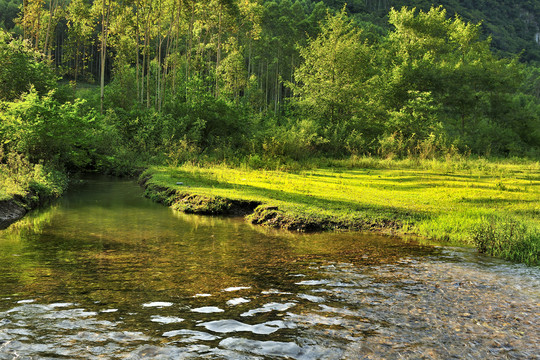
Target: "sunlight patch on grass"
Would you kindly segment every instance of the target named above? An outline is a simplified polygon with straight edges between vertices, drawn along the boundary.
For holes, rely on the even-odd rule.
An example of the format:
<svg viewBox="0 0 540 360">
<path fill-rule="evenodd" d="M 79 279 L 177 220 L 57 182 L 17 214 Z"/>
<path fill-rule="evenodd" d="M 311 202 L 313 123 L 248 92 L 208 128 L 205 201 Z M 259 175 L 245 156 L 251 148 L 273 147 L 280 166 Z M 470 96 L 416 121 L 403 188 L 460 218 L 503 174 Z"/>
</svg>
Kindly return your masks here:
<svg viewBox="0 0 540 360">
<path fill-rule="evenodd" d="M 341 167 L 329 167 L 291 172 L 228 167 L 223 165 L 204 167 L 186 165 L 174 168 L 168 167 L 152 167 L 147 173 L 151 175 L 151 182 L 161 186 L 199 195 L 258 201 L 264 204 L 278 206 L 280 210 L 293 215 L 323 219 L 333 218 L 342 221 L 355 221 L 366 218 L 397 221 L 402 224 L 401 233 L 412 233 L 434 239 L 467 245 L 474 245 L 473 232 L 486 217 L 510 218 L 527 225 L 530 229 L 540 229 L 540 167 L 534 162 L 515 163 L 509 162 L 490 163 L 483 160 L 469 161 L 458 164 L 432 161 L 413 164 L 394 162 L 370 162 L 371 168 L 352 167 L 343 162 Z"/>
</svg>

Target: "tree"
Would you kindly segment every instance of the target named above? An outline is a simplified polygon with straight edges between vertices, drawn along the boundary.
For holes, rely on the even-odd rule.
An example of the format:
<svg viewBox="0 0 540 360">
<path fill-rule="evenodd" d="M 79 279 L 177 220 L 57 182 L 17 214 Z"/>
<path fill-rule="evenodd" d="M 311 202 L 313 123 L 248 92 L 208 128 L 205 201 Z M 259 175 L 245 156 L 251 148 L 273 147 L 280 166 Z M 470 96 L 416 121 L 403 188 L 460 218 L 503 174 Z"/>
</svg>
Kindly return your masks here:
<svg viewBox="0 0 540 360">
<path fill-rule="evenodd" d="M 295 77 L 296 85 L 290 84 L 294 91 L 295 97 L 294 101 L 304 116 L 313 118 L 323 127 L 334 129 L 342 126 L 353 119 L 365 119 L 365 103 L 367 96 L 371 90 L 369 80 L 373 76 L 375 71 L 372 61 L 372 47 L 363 39 L 361 30 L 356 28 L 343 10 L 335 16 L 328 14 L 326 21 L 322 24 L 320 34 L 314 39 L 310 39 L 307 46 L 300 48 L 300 55 L 304 61 L 295 71 Z"/>
<path fill-rule="evenodd" d="M 13 101 L 32 88 L 40 94 L 45 94 L 56 87 L 56 83 L 57 79 L 52 68 L 41 53 L 30 47 L 30 44 L 26 41 L 13 39 L 10 35 L 3 30 L 0 30 L 0 100 L 7 101 Z"/>
<path fill-rule="evenodd" d="M 105 67 L 107 51 L 107 44 L 109 36 L 111 17 L 111 0 L 102 0 L 102 2 L 96 1 L 94 4 L 95 11 L 100 14 L 101 29 L 100 36 L 100 113 L 103 114 L 104 91 L 105 81 Z"/>
<path fill-rule="evenodd" d="M 516 59 L 500 59 L 491 52 L 488 39 L 483 41 L 480 36 L 480 25 L 465 22 L 460 17 L 448 18 L 445 10 L 441 7 L 433 7 L 427 12 L 404 8 L 400 10 L 392 10 L 389 15 L 390 24 L 396 29 L 389 35 L 389 51 L 383 76 L 380 98 L 390 113 L 392 127 L 388 129 L 391 133 L 401 126 L 409 127 L 409 136 L 415 135 L 420 139 L 430 134 L 420 127 L 414 128 L 399 122 L 399 118 L 391 118 L 417 102 L 410 103 L 419 92 L 427 94 L 437 107 L 436 118 L 441 122 L 448 137 L 457 140 L 465 145 L 472 146 L 478 138 L 488 137 L 483 131 L 491 132 L 490 128 L 503 128 L 515 133 L 504 111 L 510 107 L 512 94 L 518 89 L 520 76 L 519 66 Z M 476 151 L 490 151 L 486 146 L 484 150 L 475 147 Z"/>
<path fill-rule="evenodd" d="M 67 57 L 74 60 L 73 73 L 75 82 L 77 82 L 78 76 L 81 71 L 84 75 L 86 57 L 84 48 L 91 46 L 91 39 L 95 24 L 90 9 L 90 5 L 83 0 L 72 0 L 67 7 L 65 11 L 65 17 L 67 21 L 67 33 L 68 37 L 67 46 L 65 46 L 65 53 Z"/>
<path fill-rule="evenodd" d="M 18 22 L 21 26 L 23 28 L 24 38 L 30 40 L 33 45 L 34 45 L 35 49 L 39 48 L 40 37 L 42 30 L 42 20 L 44 9 L 43 10 L 44 0 L 24 0 L 22 11 L 19 15 Z"/>
</svg>

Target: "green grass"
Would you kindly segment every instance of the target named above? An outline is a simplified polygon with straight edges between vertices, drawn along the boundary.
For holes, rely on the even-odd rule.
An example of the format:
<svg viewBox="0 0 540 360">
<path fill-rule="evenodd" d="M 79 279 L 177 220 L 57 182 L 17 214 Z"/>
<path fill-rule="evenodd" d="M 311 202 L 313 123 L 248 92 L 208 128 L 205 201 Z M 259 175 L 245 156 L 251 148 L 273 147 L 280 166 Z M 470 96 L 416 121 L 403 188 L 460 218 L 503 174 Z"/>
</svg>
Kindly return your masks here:
<svg viewBox="0 0 540 360">
<path fill-rule="evenodd" d="M 150 184 L 173 189 L 192 194 L 231 199 L 256 201 L 277 207 L 287 215 L 317 221 L 327 221 L 331 218 L 335 223 L 352 224 L 359 223 L 394 224 L 388 230 L 402 234 L 416 234 L 427 238 L 463 245 L 474 246 L 481 225 L 510 219 L 520 224 L 521 241 L 528 241 L 533 244 L 532 253 L 527 259 L 518 261 L 533 263 L 538 261 L 540 218 L 540 163 L 522 160 L 497 161 L 459 159 L 437 160 L 410 160 L 398 161 L 367 158 L 352 158 L 344 161 L 326 161 L 327 167 L 290 171 L 253 170 L 246 167 L 233 168 L 222 165 L 203 167 L 188 165 L 177 167 L 152 167 L 144 174 L 152 176 Z M 503 254 L 505 258 L 515 259 Z"/>
</svg>

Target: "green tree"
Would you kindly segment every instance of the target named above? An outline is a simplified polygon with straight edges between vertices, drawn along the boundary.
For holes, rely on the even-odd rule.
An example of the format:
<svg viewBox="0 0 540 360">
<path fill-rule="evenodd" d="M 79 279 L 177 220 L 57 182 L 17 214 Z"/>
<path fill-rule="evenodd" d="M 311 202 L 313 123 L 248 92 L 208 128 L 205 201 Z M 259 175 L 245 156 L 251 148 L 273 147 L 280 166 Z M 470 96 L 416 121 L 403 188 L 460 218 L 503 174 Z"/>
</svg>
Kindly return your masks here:
<svg viewBox="0 0 540 360">
<path fill-rule="evenodd" d="M 87 60 L 86 49 L 90 47 L 95 24 L 94 19 L 90 11 L 90 5 L 83 0 L 72 0 L 68 5 L 65 11 L 65 18 L 67 21 L 67 42 L 64 48 L 66 58 L 74 60 L 73 71 L 73 75 L 76 83 L 80 72 L 84 75 Z"/>
<path fill-rule="evenodd" d="M 39 94 L 45 94 L 56 87 L 57 78 L 53 70 L 42 54 L 31 48 L 28 42 L 14 39 L 7 33 L 3 30 L 0 30 L 0 100 L 11 101 L 20 97 L 23 93 L 27 92 L 33 87 Z"/>
<path fill-rule="evenodd" d="M 515 59 L 501 59 L 492 53 L 489 46 L 489 40 L 482 40 L 480 36 L 480 26 L 465 22 L 460 17 L 448 18 L 445 10 L 441 7 L 433 7 L 427 12 L 404 8 L 390 11 L 389 20 L 395 29 L 389 35 L 389 50 L 379 98 L 391 114 L 389 133 L 404 127 L 409 128 L 407 136 L 415 135 L 420 140 L 429 134 L 429 128 L 422 130 L 422 120 L 415 123 L 419 126 L 410 128 L 410 124 L 400 124 L 399 118 L 392 117 L 410 107 L 412 98 L 419 92 L 429 95 L 437 107 L 436 119 L 441 122 L 448 137 L 479 152 L 488 152 L 496 148 L 503 153 L 510 151 L 495 140 L 491 146 L 476 140 L 489 138 L 494 129 L 505 129 L 512 137 L 516 137 L 515 126 L 510 122 L 505 109 L 511 108 L 512 96 L 518 89 L 520 81 L 520 67 Z"/>
<path fill-rule="evenodd" d="M 299 109 L 303 117 L 315 120 L 332 144 L 338 144 L 342 139 L 345 143 L 349 136 L 359 136 L 373 125 L 366 111 L 369 106 L 367 102 L 371 87 L 370 80 L 376 72 L 373 62 L 373 47 L 363 38 L 361 29 L 357 28 L 343 10 L 335 16 L 328 14 L 326 21 L 322 24 L 320 34 L 315 38 L 310 40 L 307 46 L 300 48 L 300 55 L 304 61 L 295 71 L 296 85 L 290 84 L 294 90 L 295 97 L 294 103 Z"/>
</svg>

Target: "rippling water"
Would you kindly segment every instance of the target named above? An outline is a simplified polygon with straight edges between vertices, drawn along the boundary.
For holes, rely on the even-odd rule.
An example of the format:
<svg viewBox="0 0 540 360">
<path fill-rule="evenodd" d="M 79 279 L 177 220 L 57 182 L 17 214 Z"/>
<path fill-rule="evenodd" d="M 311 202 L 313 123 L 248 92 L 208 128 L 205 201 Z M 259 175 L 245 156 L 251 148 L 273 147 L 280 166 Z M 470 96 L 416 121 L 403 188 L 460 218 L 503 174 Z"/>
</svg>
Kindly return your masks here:
<svg viewBox="0 0 540 360">
<path fill-rule="evenodd" d="M 388 237 L 357 234 L 326 234 L 304 235 L 272 231 L 250 226 L 241 220 L 194 216 L 178 213 L 142 198 L 140 189 L 133 182 L 98 178 L 77 186 L 68 195 L 46 210 L 37 211 L 0 233 L 0 359 L 178 359 L 191 358 L 214 359 L 447 359 L 540 358 L 540 270 L 479 256 L 473 250 L 427 246 Z"/>
</svg>

